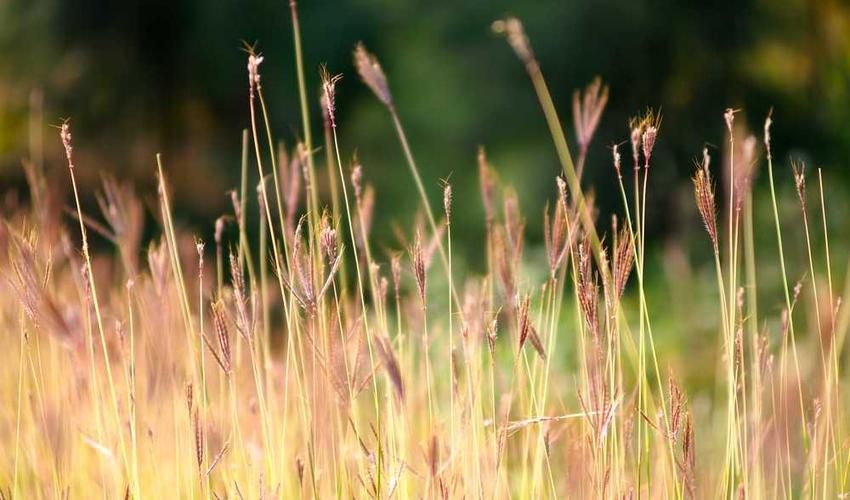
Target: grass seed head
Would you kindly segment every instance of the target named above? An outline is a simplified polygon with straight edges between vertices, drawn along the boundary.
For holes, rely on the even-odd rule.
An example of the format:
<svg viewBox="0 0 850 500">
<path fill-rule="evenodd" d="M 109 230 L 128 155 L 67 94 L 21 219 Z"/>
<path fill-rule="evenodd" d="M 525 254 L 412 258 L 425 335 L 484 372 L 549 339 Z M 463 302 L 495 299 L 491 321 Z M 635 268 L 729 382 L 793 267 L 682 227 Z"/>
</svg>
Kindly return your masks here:
<svg viewBox="0 0 850 500">
<path fill-rule="evenodd" d="M 323 65 L 320 70 L 320 76 L 322 84 L 322 88 L 324 99 L 324 103 L 328 118 L 333 129 L 336 129 L 335 112 L 335 102 L 336 84 L 342 79 L 342 75 L 330 75 L 327 70 Z"/>
<path fill-rule="evenodd" d="M 443 202 L 446 219 L 447 224 L 450 224 L 451 219 L 452 203 L 452 189 L 451 184 L 445 181 L 443 192 Z"/>
<path fill-rule="evenodd" d="M 583 150 L 587 149 L 599 123 L 600 119 L 608 100 L 608 85 L 602 85 L 601 78 L 597 76 L 593 80 L 585 89 L 583 93 L 575 89 L 573 96 L 573 111 L 574 125 L 579 146 Z"/>
<path fill-rule="evenodd" d="M 537 64 L 529 41 L 521 21 L 515 17 L 508 17 L 502 20 L 498 20 L 492 23 L 491 28 L 494 33 L 505 36 L 508 42 L 520 60 L 528 67 Z"/>
<path fill-rule="evenodd" d="M 695 198 L 698 210 L 711 240 L 715 253 L 719 252 L 718 241 L 716 211 L 716 206 L 713 183 L 708 167 L 710 159 L 706 148 L 703 152 L 703 160 L 702 165 L 698 165 L 693 179 Z"/>
<path fill-rule="evenodd" d="M 393 101 L 386 77 L 376 57 L 367 51 L 362 43 L 358 43 L 355 48 L 354 55 L 354 63 L 357 71 L 362 80 L 372 91 L 381 103 L 392 109 Z"/>
<path fill-rule="evenodd" d="M 426 267 L 421 239 L 421 234 L 417 231 L 414 245 L 411 251 L 413 263 L 413 269 L 416 282 L 423 308 L 426 303 Z"/>
<path fill-rule="evenodd" d="M 247 67 L 249 80 L 249 85 L 252 97 L 255 90 L 260 90 L 260 78 L 259 67 L 265 58 L 259 54 L 255 54 L 252 50 L 249 51 Z"/>
</svg>

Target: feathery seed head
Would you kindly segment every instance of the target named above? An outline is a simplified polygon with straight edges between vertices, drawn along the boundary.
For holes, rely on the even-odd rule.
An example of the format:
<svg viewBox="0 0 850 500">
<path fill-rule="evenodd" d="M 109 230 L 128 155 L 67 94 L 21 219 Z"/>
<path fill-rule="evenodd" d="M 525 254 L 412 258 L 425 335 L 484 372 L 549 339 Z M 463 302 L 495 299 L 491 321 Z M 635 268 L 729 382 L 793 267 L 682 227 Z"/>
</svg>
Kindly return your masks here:
<svg viewBox="0 0 850 500">
<path fill-rule="evenodd" d="M 724 120 L 729 134 L 732 134 L 734 123 L 734 115 L 736 111 L 731 108 L 726 108 L 724 115 Z"/>
<path fill-rule="evenodd" d="M 450 224 L 451 217 L 452 193 L 452 189 L 451 185 L 446 181 L 444 185 L 443 196 L 443 201 L 447 224 Z"/>
<path fill-rule="evenodd" d="M 392 98 L 386 77 L 376 57 L 367 51 L 362 43 L 358 43 L 355 48 L 354 55 L 354 61 L 357 72 L 363 81 L 372 91 L 378 99 L 386 106 L 392 108 L 393 104 Z"/>
<path fill-rule="evenodd" d="M 232 358 L 229 335 L 224 309 L 224 305 L 219 301 L 211 303 L 211 308 L 214 326 L 221 354 L 220 360 L 221 366 L 225 373 L 229 375 L 232 370 Z"/>
<path fill-rule="evenodd" d="M 601 78 L 597 76 L 593 80 L 585 89 L 583 93 L 575 89 L 573 96 L 573 110 L 574 126 L 576 130 L 577 141 L 581 149 L 587 148 L 595 132 L 602 114 L 607 103 L 608 97 L 608 87 L 602 85 Z"/>
<path fill-rule="evenodd" d="M 330 123 L 332 128 L 336 129 L 335 114 L 335 94 L 337 82 L 342 79 L 342 75 L 335 75 L 331 76 L 328 72 L 326 67 L 322 66 L 320 70 L 320 76 L 322 84 L 322 88 L 324 97 L 324 103 Z"/>
<path fill-rule="evenodd" d="M 703 160 L 702 165 L 698 164 L 693 180 L 695 196 L 697 207 L 713 245 L 713 249 L 717 254 L 718 246 L 716 208 L 714 192 L 714 188 L 708 167 L 710 159 L 706 147 L 703 151 Z"/>
<path fill-rule="evenodd" d="M 72 135 L 70 129 L 70 124 L 69 120 L 65 120 L 62 124 L 60 128 L 60 137 L 62 141 L 65 153 L 69 168 L 73 170 L 74 166 L 72 156 L 73 156 Z"/>
<path fill-rule="evenodd" d="M 337 248 L 337 234 L 335 228 L 330 223 L 327 213 L 325 213 L 322 218 L 322 229 L 320 235 L 320 244 L 323 252 L 328 259 L 328 263 L 333 263 L 336 257 L 338 249 Z"/>
<path fill-rule="evenodd" d="M 635 171 L 639 166 L 639 161 L 641 137 L 641 123 L 636 119 L 632 119 L 629 124 L 630 130 L 630 140 Z"/>
<path fill-rule="evenodd" d="M 260 89 L 260 75 L 258 70 L 259 66 L 263 61 L 264 57 L 249 51 L 249 53 L 247 66 L 249 79 L 249 84 L 252 95 L 254 91 Z"/>
<path fill-rule="evenodd" d="M 621 155 L 619 151 L 619 145 L 615 144 L 612 149 L 613 161 L 615 170 L 618 176 L 618 177 L 622 177 L 621 170 Z"/>
<path fill-rule="evenodd" d="M 651 156 L 657 137 L 658 129 L 655 125 L 651 125 L 646 128 L 643 134 L 642 139 L 642 143 L 643 153 L 646 160 L 648 165 L 648 160 Z"/>
</svg>

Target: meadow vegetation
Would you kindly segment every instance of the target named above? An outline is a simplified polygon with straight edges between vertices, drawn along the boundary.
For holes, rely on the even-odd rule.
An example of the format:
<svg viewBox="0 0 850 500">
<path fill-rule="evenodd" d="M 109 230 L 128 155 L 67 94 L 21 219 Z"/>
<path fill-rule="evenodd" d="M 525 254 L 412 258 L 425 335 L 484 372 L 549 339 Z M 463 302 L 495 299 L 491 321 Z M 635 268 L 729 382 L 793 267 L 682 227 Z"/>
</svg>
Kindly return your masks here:
<svg viewBox="0 0 850 500">
<path fill-rule="evenodd" d="M 243 135 L 241 182 L 231 193 L 232 211 L 211 222 L 213 241 L 202 241 L 175 224 L 167 158 L 151 158 L 158 174 L 156 200 L 147 207 L 133 187 L 104 175 L 102 187 L 78 184 L 77 171 L 98 168 L 76 160 L 73 144 L 97 139 L 72 135 L 73 120 L 61 121 L 55 133 L 65 150 L 64 178 L 74 195 L 66 210 L 41 161 L 24 161 L 31 201 L 0 224 L 0 346 L 0 498 L 630 498 L 841 498 L 848 490 L 850 422 L 842 405 L 849 381 L 842 370 L 848 321 L 840 278 L 832 274 L 823 173 L 794 164 L 796 216 L 784 220 L 774 168 L 770 131 L 770 114 L 757 138 L 736 125 L 736 110 L 717 110 L 727 136 L 705 140 L 725 144 L 713 158 L 706 147 L 693 167 L 694 201 L 714 286 L 688 289 L 712 307 L 690 312 L 712 332 L 710 355 L 692 355 L 709 377 L 708 388 L 685 383 L 658 349 L 656 318 L 665 316 L 664 302 L 648 299 L 647 193 L 653 189 L 653 148 L 667 125 L 658 112 L 645 111 L 630 122 L 624 142 L 612 147 L 609 165 L 584 165 L 609 97 L 600 79 L 573 95 L 572 117 L 573 149 L 521 21 L 511 17 L 492 24 L 517 55 L 538 98 L 562 171 L 529 174 L 551 176 L 551 199 L 545 213 L 523 216 L 515 190 L 501 182 L 483 147 L 476 153 L 481 197 L 453 196 L 451 180 L 422 179 L 393 92 L 377 59 L 360 44 L 353 51 L 355 69 L 394 127 L 410 173 L 410 192 L 420 200 L 419 216 L 399 231 L 398 243 L 370 239 L 376 196 L 351 144 L 339 144 L 337 130 L 358 125 L 337 122 L 336 87 L 357 83 L 324 70 L 318 95 L 306 88 L 298 16 L 292 2 L 294 58 L 301 104 L 301 141 L 289 148 L 276 140 L 263 93 L 275 84 L 262 78 L 263 55 L 246 45 L 248 126 Z M 452 212 L 482 204 L 487 238 L 479 243 L 484 273 L 461 272 L 453 265 Z M 581 183 L 586 169 L 608 168 L 623 204 L 611 221 L 598 218 L 592 188 Z M 781 282 L 780 295 L 758 293 L 762 255 L 777 256 L 769 280 Z M 525 224 L 542 224 L 546 241 L 541 251 L 525 252 Z M 322 137 L 311 136 L 310 107 L 323 109 Z M 755 166 L 767 174 L 769 194 L 754 196 Z M 99 213 L 86 213 L 79 196 L 96 190 Z M 156 238 L 144 242 L 147 209 L 157 221 Z M 804 249 L 803 266 L 786 258 L 787 246 Z M 788 225 L 806 240 L 789 242 Z M 754 228 L 757 210 L 770 224 Z M 695 335 L 681 324 L 678 335 Z M 546 271 L 531 272 L 530 260 Z"/>
</svg>

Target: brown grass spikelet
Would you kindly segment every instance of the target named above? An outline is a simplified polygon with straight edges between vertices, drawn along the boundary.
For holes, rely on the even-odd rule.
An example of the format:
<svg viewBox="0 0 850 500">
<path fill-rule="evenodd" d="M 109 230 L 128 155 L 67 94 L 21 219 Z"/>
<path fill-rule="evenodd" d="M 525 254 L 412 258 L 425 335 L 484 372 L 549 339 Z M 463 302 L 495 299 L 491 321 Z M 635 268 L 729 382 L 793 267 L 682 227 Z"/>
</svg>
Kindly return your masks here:
<svg viewBox="0 0 850 500">
<path fill-rule="evenodd" d="M 661 124 L 661 115 L 649 111 L 644 119 L 643 133 L 641 138 L 642 144 L 642 149 L 647 168 L 654 149 Z"/>
<path fill-rule="evenodd" d="M 414 245 L 410 252 L 412 258 L 414 275 L 416 282 L 419 294 L 423 307 L 426 307 L 426 267 L 421 238 L 421 234 L 417 231 Z"/>
<path fill-rule="evenodd" d="M 715 254 L 719 252 L 717 228 L 716 207 L 714 189 L 710 172 L 708 167 L 710 158 L 705 148 L 703 152 L 703 158 L 702 165 L 698 165 L 695 173 L 692 179 L 694 186 L 695 197 L 698 210 L 711 240 Z"/>
<path fill-rule="evenodd" d="M 229 335 L 226 318 L 224 310 L 224 306 L 219 300 L 211 304 L 211 309 L 215 331 L 218 342 L 221 355 L 219 361 L 226 374 L 230 374 L 232 370 L 232 356 Z"/>
<path fill-rule="evenodd" d="M 578 296 L 579 302 L 585 322 L 594 340 L 598 337 L 599 329 L 598 306 L 598 283 L 597 278 L 591 267 L 591 246 L 589 240 L 585 239 L 578 245 L 579 260 L 578 271 Z"/>
<path fill-rule="evenodd" d="M 547 356 L 546 357 L 546 352 L 541 339 L 540 338 L 536 328 L 531 324 L 528 335 L 528 339 L 531 343 L 534 349 L 537 353 L 541 360 L 545 361 Z"/>
<path fill-rule="evenodd" d="M 546 250 L 550 273 L 550 278 L 554 279 L 557 269 L 559 269 L 569 251 L 571 245 L 570 238 L 570 224 L 568 210 L 566 200 L 566 187 L 562 177 L 555 177 L 559 192 L 559 196 L 553 214 L 550 216 L 548 208 L 544 209 L 544 245 Z"/>
<path fill-rule="evenodd" d="M 335 102 L 336 84 L 342 79 L 342 75 L 330 75 L 326 67 L 322 66 L 320 69 L 320 77 L 324 99 L 323 101 L 326 107 L 327 115 L 330 121 L 331 128 L 336 128 L 335 113 Z"/>
<path fill-rule="evenodd" d="M 696 498 L 696 466 L 695 459 L 696 455 L 693 422 L 691 414 L 686 412 L 684 420 L 684 431 L 682 443 L 682 449 L 683 459 L 680 467 L 683 473 L 683 481 L 689 498 Z"/>
<path fill-rule="evenodd" d="M 196 409 L 193 414 L 193 422 L 194 438 L 195 452 L 197 463 L 199 470 L 202 468 L 204 457 L 204 432 L 199 415 L 199 410 Z"/>
<path fill-rule="evenodd" d="M 669 438 L 676 441 L 682 423 L 682 419 L 684 411 L 685 401 L 684 393 L 671 374 L 668 377 L 668 390 L 670 399 Z"/>
<path fill-rule="evenodd" d="M 522 350 L 532 328 L 531 321 L 529 315 L 529 308 L 530 298 L 526 293 L 519 302 L 517 310 L 518 310 L 517 319 L 517 330 L 519 334 L 519 350 Z"/>
<path fill-rule="evenodd" d="M 624 225 L 620 230 L 616 238 L 613 259 L 613 276 L 614 288 L 618 299 L 622 297 L 634 264 L 634 249 L 631 239 L 631 234 Z"/>
<path fill-rule="evenodd" d="M 602 113 L 607 103 L 608 97 L 608 85 L 603 85 L 600 77 L 596 76 L 588 86 L 582 92 L 577 89 L 573 94 L 573 103 L 574 125 L 576 130 L 577 140 L 581 148 L 586 148 L 590 141 L 598 125 Z"/>
<path fill-rule="evenodd" d="M 6 277 L 6 281 L 21 304 L 24 315 L 29 318 L 37 328 L 43 328 L 60 339 L 61 344 L 67 348 L 71 348 L 81 340 L 74 330 L 60 301 L 45 285 L 50 277 L 52 266 L 49 262 L 43 265 L 38 261 L 36 236 L 17 236 L 13 234 L 10 239 L 8 251 L 10 273 Z"/>
<path fill-rule="evenodd" d="M 251 323 L 248 313 L 248 300 L 246 294 L 245 284 L 241 265 L 238 256 L 232 252 L 229 257 L 230 262 L 231 280 L 234 300 L 236 307 L 236 325 L 240 334 L 247 339 L 252 338 L 252 332 Z"/>
<path fill-rule="evenodd" d="M 354 61 L 355 67 L 360 77 L 363 81 L 372 91 L 381 103 L 388 107 L 392 108 L 393 104 L 393 100 L 389 88 L 387 79 L 377 59 L 373 54 L 369 53 L 362 43 L 359 41 L 354 50 Z"/>
<path fill-rule="evenodd" d="M 190 415 L 191 415 L 194 407 L 194 396 L 193 385 L 191 381 L 186 384 L 186 392 L 187 408 Z"/>
</svg>

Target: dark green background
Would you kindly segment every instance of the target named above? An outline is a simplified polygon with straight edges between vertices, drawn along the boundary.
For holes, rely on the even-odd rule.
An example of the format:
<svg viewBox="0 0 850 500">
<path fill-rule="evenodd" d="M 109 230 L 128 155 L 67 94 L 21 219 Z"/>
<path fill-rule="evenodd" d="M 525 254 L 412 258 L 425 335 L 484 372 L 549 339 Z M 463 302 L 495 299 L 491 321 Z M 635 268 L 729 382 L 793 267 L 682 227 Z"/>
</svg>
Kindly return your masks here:
<svg viewBox="0 0 850 500">
<path fill-rule="evenodd" d="M 377 237 L 391 238 L 391 223 L 409 221 L 418 199 L 386 113 L 353 73 L 350 50 L 360 39 L 380 57 L 428 187 L 436 204 L 440 198 L 439 179 L 451 175 L 456 201 L 455 244 L 475 243 L 483 233 L 475 156 L 478 145 L 485 145 L 502 179 L 517 187 L 532 239 L 540 239 L 543 201 L 554 195 L 558 162 L 528 77 L 505 42 L 489 33 L 492 20 L 514 14 L 523 20 L 572 141 L 571 94 L 598 74 L 611 86 L 611 100 L 591 149 L 585 180 L 598 192 L 603 217 L 620 206 L 610 163 L 609 145 L 627 139 L 626 120 L 649 106 L 663 109 L 664 118 L 651 180 L 649 230 L 658 235 L 675 233 L 684 224 L 694 224 L 688 177 L 704 144 L 717 145 L 724 141 L 723 110 L 731 105 L 759 134 L 767 110 L 775 108 L 775 141 L 781 179 L 788 179 L 787 159 L 794 156 L 826 169 L 834 187 L 845 185 L 850 143 L 850 7 L 836 0 L 688 1 L 628 0 L 538 1 L 474 0 L 440 1 L 361 0 L 349 1 L 301 1 L 300 7 L 309 90 L 318 89 L 318 64 L 345 75 L 339 86 L 338 107 L 343 157 L 359 152 L 365 176 L 377 188 Z M 154 153 L 164 153 L 180 220 L 204 235 L 230 203 L 223 193 L 239 181 L 240 130 L 248 125 L 246 61 L 240 42 L 256 42 L 267 59 L 261 68 L 276 135 L 289 143 L 301 133 L 289 11 L 287 0 L 125 0 L 6 0 L 0 3 L 0 186 L 25 194 L 20 160 L 27 156 L 31 90 L 41 89 L 46 124 L 72 116 L 84 191 L 92 194 L 100 171 L 135 180 L 143 194 L 154 195 Z M 47 168 L 63 174 L 57 133 L 44 126 Z M 319 140 L 321 120 L 314 91 L 314 132 Z M 468 257 L 479 252 L 478 244 L 464 246 Z"/>
</svg>

